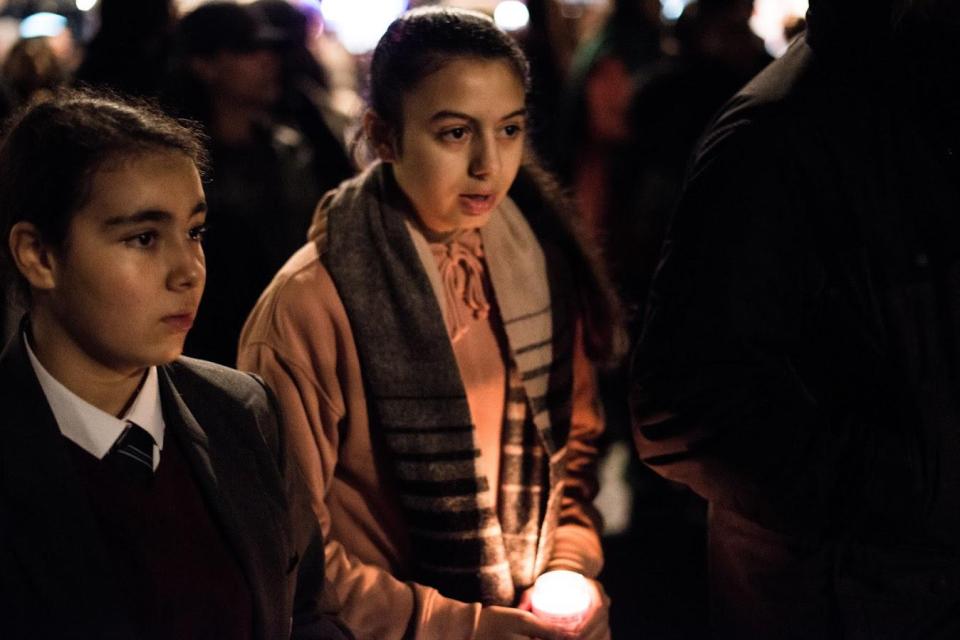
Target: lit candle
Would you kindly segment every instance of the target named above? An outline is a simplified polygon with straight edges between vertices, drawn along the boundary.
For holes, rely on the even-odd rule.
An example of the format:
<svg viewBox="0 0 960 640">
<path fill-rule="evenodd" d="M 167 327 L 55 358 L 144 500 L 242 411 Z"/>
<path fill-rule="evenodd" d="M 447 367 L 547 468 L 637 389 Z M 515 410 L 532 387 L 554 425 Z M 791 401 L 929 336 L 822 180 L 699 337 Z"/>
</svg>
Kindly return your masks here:
<svg viewBox="0 0 960 640">
<path fill-rule="evenodd" d="M 532 612 L 538 617 L 564 630 L 573 630 L 581 623 L 591 604 L 591 590 L 586 578 L 576 572 L 563 570 L 545 572 L 536 580 L 531 599 Z"/>
</svg>

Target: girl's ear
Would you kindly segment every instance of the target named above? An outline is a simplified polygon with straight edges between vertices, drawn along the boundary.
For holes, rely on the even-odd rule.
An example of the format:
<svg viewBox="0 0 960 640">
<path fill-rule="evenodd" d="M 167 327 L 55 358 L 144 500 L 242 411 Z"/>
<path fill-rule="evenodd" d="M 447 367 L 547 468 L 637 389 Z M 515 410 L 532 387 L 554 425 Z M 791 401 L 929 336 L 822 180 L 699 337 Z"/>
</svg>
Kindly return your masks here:
<svg viewBox="0 0 960 640">
<path fill-rule="evenodd" d="M 364 115 L 363 122 L 363 128 L 365 136 L 369 140 L 379 159 L 384 162 L 392 162 L 396 160 L 398 156 L 396 152 L 394 136 L 390 128 L 382 118 L 372 110 L 368 110 Z"/>
<path fill-rule="evenodd" d="M 11 256 L 17 268 L 29 283 L 31 287 L 40 290 L 46 290 L 53 289 L 56 285 L 55 273 L 50 249 L 44 242 L 38 230 L 32 223 L 21 221 L 12 226 L 9 237 L 9 247 Z"/>
</svg>

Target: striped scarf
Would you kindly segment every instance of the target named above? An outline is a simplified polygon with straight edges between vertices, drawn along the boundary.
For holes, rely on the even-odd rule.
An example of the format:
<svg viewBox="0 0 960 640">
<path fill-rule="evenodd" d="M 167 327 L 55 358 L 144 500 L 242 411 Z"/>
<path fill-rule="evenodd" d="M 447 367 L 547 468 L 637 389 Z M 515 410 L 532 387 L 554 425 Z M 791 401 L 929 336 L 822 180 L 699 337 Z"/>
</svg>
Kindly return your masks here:
<svg viewBox="0 0 960 640">
<path fill-rule="evenodd" d="M 518 208 L 507 201 L 481 231 L 490 277 L 497 297 L 512 358 L 502 444 L 499 514 L 494 509 L 490 483 L 477 469 L 478 450 L 466 396 L 435 289 L 436 269 L 424 270 L 418 249 L 406 226 L 407 204 L 387 165 L 376 165 L 326 198 L 321 207 L 326 226 L 324 260 L 342 298 L 354 335 L 367 390 L 372 432 L 386 444 L 410 534 L 413 580 L 434 587 L 448 597 L 487 604 L 513 604 L 520 589 L 530 585 L 549 559 L 561 501 L 566 440 L 570 416 L 572 330 L 566 301 L 557 305 L 554 265 L 563 263 L 537 240 Z"/>
</svg>

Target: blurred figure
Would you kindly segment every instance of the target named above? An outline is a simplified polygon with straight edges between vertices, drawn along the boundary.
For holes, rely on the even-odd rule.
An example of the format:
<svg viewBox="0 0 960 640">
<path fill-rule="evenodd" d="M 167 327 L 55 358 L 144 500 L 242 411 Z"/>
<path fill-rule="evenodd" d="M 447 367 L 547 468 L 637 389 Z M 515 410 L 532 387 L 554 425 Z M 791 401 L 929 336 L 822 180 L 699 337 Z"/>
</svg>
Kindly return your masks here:
<svg viewBox="0 0 960 640">
<path fill-rule="evenodd" d="M 662 56 L 661 39 L 660 5 L 658 0 L 615 0 L 612 11 L 599 33 L 579 47 L 573 59 L 563 95 L 555 144 L 558 174 L 563 181 L 573 187 L 580 212 L 596 235 L 600 236 L 607 214 L 612 186 L 610 182 L 612 166 L 624 160 L 616 155 L 629 136 L 628 109 L 640 70 Z"/>
<path fill-rule="evenodd" d="M 636 442 L 645 461 L 660 474 L 687 485 L 709 500 L 709 559 L 713 618 L 717 638 L 887 639 L 960 637 L 960 222 L 960 92 L 954 64 L 960 54 L 960 4 L 950 0 L 811 0 L 807 30 L 784 55 L 728 102 L 700 144 L 669 232 L 635 362 Z"/>
<path fill-rule="evenodd" d="M 203 122 L 210 137 L 212 180 L 206 190 L 210 214 L 211 231 L 207 246 L 209 276 L 205 300 L 185 349 L 187 354 L 225 364 L 235 363 L 237 342 L 242 324 L 261 291 L 290 254 L 303 244 L 314 206 L 322 194 L 310 145 L 299 131 L 276 123 L 271 115 L 282 95 L 280 51 L 285 44 L 284 33 L 272 27 L 256 7 L 229 2 L 211 2 L 186 15 L 178 25 L 176 71 L 170 97 L 179 110 Z"/>
<path fill-rule="evenodd" d="M 530 143 L 547 168 L 555 171 L 556 159 L 556 140 L 558 127 L 556 107 L 562 93 L 567 58 L 561 48 L 555 24 L 557 3 L 550 0 L 526 0 L 530 18 L 526 31 L 521 34 L 520 43 L 531 64 L 531 86 L 529 104 L 531 115 Z"/>
<path fill-rule="evenodd" d="M 63 15 L 46 11 L 41 11 L 27 15 L 22 19 L 16 29 L 21 39 L 44 38 L 67 76 L 71 76 L 78 64 L 78 52 L 73 34 L 70 28 L 68 19 Z M 33 6 L 37 9 L 48 5 L 44 3 Z M 48 8 L 56 9 L 56 3 Z"/>
<path fill-rule="evenodd" d="M 308 47 L 308 42 L 319 29 L 321 17 L 317 11 L 311 14 L 305 5 L 295 5 L 287 0 L 259 0 L 256 4 L 273 27 L 282 32 L 286 45 L 281 50 L 281 94 L 274 111 L 279 120 L 291 124 L 303 133 L 313 150 L 318 186 L 324 192 L 335 187 L 342 181 L 353 175 L 355 169 L 346 152 L 344 135 L 350 119 L 347 115 L 336 112 L 330 103 L 329 84 L 326 71 Z"/>
<path fill-rule="evenodd" d="M 104 86 L 129 94 L 150 97 L 159 95 L 169 62 L 173 30 L 177 16 L 175 3 L 171 0 L 99 0 L 100 28 L 88 46 L 75 77 L 77 82 L 91 85 Z"/>
<path fill-rule="evenodd" d="M 66 72 L 47 37 L 37 37 L 33 38 L 22 38 L 12 48 L 0 69 L 0 73 L 9 87 L 12 109 L 49 95 L 58 87 L 64 84 L 67 78 Z"/>
<path fill-rule="evenodd" d="M 697 0 L 687 6 L 675 26 L 674 35 L 678 52 L 650 69 L 633 98 L 629 116 L 632 138 L 626 155 L 631 159 L 620 175 L 620 206 L 608 223 L 608 258 L 625 300 L 633 312 L 633 329 L 636 336 L 643 317 L 648 289 L 658 262 L 668 220 L 678 198 L 689 158 L 698 139 L 718 109 L 771 60 L 761 39 L 752 32 L 749 22 L 753 9 L 753 0 Z"/>
</svg>

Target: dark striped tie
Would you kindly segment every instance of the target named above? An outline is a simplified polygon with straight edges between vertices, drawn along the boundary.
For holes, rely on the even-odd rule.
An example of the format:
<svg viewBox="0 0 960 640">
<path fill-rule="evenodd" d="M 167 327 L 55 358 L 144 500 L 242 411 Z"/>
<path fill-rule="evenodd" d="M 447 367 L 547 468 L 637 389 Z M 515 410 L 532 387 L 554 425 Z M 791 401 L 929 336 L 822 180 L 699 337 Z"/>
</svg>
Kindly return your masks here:
<svg viewBox="0 0 960 640">
<path fill-rule="evenodd" d="M 147 431 L 130 421 L 126 430 L 122 433 L 106 456 L 111 463 L 133 477 L 146 481 L 153 477 L 153 451 L 154 439 Z"/>
</svg>

